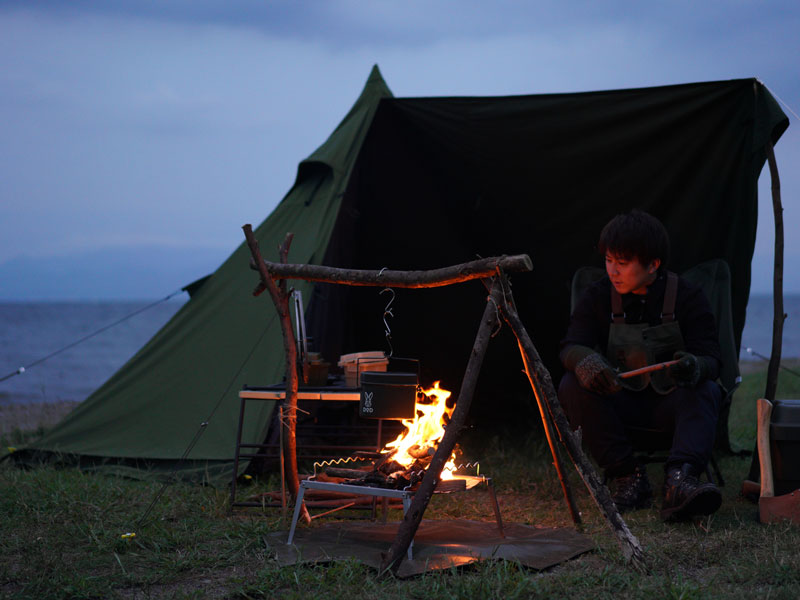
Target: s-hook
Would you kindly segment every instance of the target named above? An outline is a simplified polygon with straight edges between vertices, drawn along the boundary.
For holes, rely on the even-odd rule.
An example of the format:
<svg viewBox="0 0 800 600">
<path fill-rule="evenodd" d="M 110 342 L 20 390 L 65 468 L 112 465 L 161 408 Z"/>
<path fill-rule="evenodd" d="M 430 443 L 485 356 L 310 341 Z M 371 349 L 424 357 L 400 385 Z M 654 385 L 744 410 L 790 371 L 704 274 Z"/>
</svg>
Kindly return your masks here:
<svg viewBox="0 0 800 600">
<path fill-rule="evenodd" d="M 385 335 L 387 344 L 389 348 L 389 352 L 387 353 L 387 357 L 391 357 L 393 354 L 393 348 L 391 342 L 391 329 L 387 320 L 387 317 L 394 317 L 391 306 L 395 297 L 395 293 L 393 289 L 388 287 L 381 290 L 380 295 L 381 295 L 385 292 L 391 293 L 391 297 L 384 310 L 383 317 L 383 321 L 385 329 Z"/>
</svg>

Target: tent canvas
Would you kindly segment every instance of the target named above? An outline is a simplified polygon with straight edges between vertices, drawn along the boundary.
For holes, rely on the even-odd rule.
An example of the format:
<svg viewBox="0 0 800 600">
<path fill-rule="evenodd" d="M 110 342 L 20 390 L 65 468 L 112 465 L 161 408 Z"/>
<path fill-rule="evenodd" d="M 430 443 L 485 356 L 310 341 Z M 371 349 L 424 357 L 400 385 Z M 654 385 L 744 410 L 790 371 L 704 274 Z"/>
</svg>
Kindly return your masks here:
<svg viewBox="0 0 800 600">
<path fill-rule="evenodd" d="M 289 230 L 295 234 L 289 262 L 369 269 L 428 269 L 464 262 L 479 256 L 526 253 L 533 259 L 534 272 L 513 278 L 520 313 L 554 379 L 561 375 L 556 348 L 568 322 L 570 281 L 578 267 L 600 263 L 593 246 L 601 226 L 613 215 L 638 206 L 663 220 L 673 240 L 671 268 L 680 271 L 715 257 L 731 265 L 734 332 L 738 347 L 745 318 L 757 221 L 757 180 L 766 159 L 765 142 L 777 142 L 789 122 L 765 86 L 756 78 L 584 93 L 489 97 L 394 98 L 375 66 L 354 106 L 322 146 L 299 165 L 294 187 L 254 232 L 267 260 Z M 15 454 L 16 461 L 77 460 L 85 468 L 124 472 L 138 477 L 176 469 L 185 479 L 230 476 L 239 407 L 238 389 L 280 381 L 284 366 L 280 328 L 270 300 L 250 295 L 258 276 L 248 268 L 249 251 L 243 243 L 194 293 L 189 301 L 128 363 L 43 438 Z M 394 354 L 421 358 L 423 381 L 441 379 L 444 387 L 457 391 L 483 306 L 484 290 L 479 283 L 428 290 L 397 290 L 391 327 Z M 386 298 L 373 291 L 294 281 L 306 301 L 308 330 L 329 362 L 345 353 L 385 347 L 382 317 Z M 523 418 L 529 391 L 512 337 L 502 330 L 486 357 L 471 417 L 482 426 L 500 423 L 537 426 Z M 265 437 L 273 406 L 266 402 L 246 419 L 242 441 L 258 443 Z"/>
</svg>

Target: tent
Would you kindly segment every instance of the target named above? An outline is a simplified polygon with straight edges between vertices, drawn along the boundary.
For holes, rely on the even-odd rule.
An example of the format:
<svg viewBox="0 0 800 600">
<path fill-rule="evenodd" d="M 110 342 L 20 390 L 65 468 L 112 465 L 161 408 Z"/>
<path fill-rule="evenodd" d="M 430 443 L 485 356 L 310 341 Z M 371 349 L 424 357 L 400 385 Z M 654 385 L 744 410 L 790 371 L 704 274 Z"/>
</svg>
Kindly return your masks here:
<svg viewBox="0 0 800 600">
<path fill-rule="evenodd" d="M 255 232 L 266 259 L 277 259 L 275 250 L 288 231 L 295 234 L 289 262 L 372 269 L 429 269 L 468 261 L 478 256 L 526 253 L 532 257 L 534 272 L 512 277 L 520 314 L 554 380 L 561 375 L 556 349 L 569 319 L 570 278 L 581 265 L 601 264 L 594 247 L 600 227 L 613 215 L 638 206 L 662 219 L 674 242 L 670 267 L 679 272 L 708 259 L 723 258 L 731 267 L 734 330 L 738 347 L 745 318 L 757 221 L 757 179 L 766 159 L 765 142 L 777 142 L 789 121 L 767 89 L 756 78 L 597 92 L 499 97 L 393 98 L 376 65 L 351 110 L 323 144 L 299 165 L 293 188 Z M 193 294 L 188 302 L 129 362 L 43 438 L 14 455 L 19 463 L 47 460 L 78 461 L 83 467 L 142 475 L 175 470 L 188 479 L 230 477 L 241 387 L 280 381 L 284 366 L 279 325 L 270 299 L 250 295 L 258 277 L 248 266 L 250 252 L 243 243 Z M 457 391 L 484 305 L 485 291 L 478 282 L 430 290 L 398 290 L 393 305 L 392 346 L 396 355 L 421 359 L 423 380 L 441 379 L 444 387 Z M 306 301 L 307 328 L 325 357 L 333 363 L 343 353 L 385 348 L 383 310 L 387 300 L 374 289 L 294 282 Z M 477 428 L 513 424 L 519 429 L 539 426 L 525 408 L 530 393 L 512 336 L 502 329 L 487 354 L 471 416 Z M 265 403 L 246 420 L 242 440 L 257 443 L 265 437 L 273 406 Z"/>
</svg>

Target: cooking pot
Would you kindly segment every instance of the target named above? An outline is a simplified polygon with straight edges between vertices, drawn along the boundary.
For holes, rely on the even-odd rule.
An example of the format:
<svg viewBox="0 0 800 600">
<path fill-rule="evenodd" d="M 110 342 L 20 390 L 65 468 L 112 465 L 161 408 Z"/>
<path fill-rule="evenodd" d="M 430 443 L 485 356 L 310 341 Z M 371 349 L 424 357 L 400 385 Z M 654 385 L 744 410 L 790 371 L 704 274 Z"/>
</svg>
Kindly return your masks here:
<svg viewBox="0 0 800 600">
<path fill-rule="evenodd" d="M 380 419 L 413 419 L 415 415 L 415 408 L 418 385 L 418 377 L 417 373 L 363 371 L 360 379 L 361 387 L 359 407 L 360 417 Z"/>
</svg>

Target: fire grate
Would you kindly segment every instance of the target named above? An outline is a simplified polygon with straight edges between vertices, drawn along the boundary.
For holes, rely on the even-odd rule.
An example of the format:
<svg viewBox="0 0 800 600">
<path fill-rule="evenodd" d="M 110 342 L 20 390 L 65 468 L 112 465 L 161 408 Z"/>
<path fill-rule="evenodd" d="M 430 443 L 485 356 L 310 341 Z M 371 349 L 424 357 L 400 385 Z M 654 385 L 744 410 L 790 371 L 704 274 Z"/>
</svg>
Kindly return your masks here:
<svg viewBox="0 0 800 600">
<path fill-rule="evenodd" d="M 291 545 L 293 540 L 303 501 L 306 490 L 317 490 L 377 498 L 401 500 L 404 516 L 410 507 L 412 499 L 418 486 L 418 482 L 401 488 L 380 487 L 352 481 L 345 482 L 321 481 L 311 478 L 300 482 L 300 486 L 297 497 L 288 538 L 287 545 Z M 486 485 L 489 492 L 499 535 L 505 537 L 499 506 L 491 478 L 481 475 L 465 475 L 455 474 L 452 479 L 440 481 L 434 492 L 439 494 L 470 490 L 482 484 Z M 408 558 L 412 559 L 413 539 L 407 551 Z M 329 514 L 346 507 L 343 506 L 316 516 L 317 517 Z M 479 471 L 479 466 L 476 462 L 459 468 L 472 467 Z M 315 463 L 315 478 L 317 466 L 326 466 L 320 463 Z M 387 510 L 384 504 L 384 517 Z M 352 459 L 343 459 L 347 461 Z"/>
</svg>

